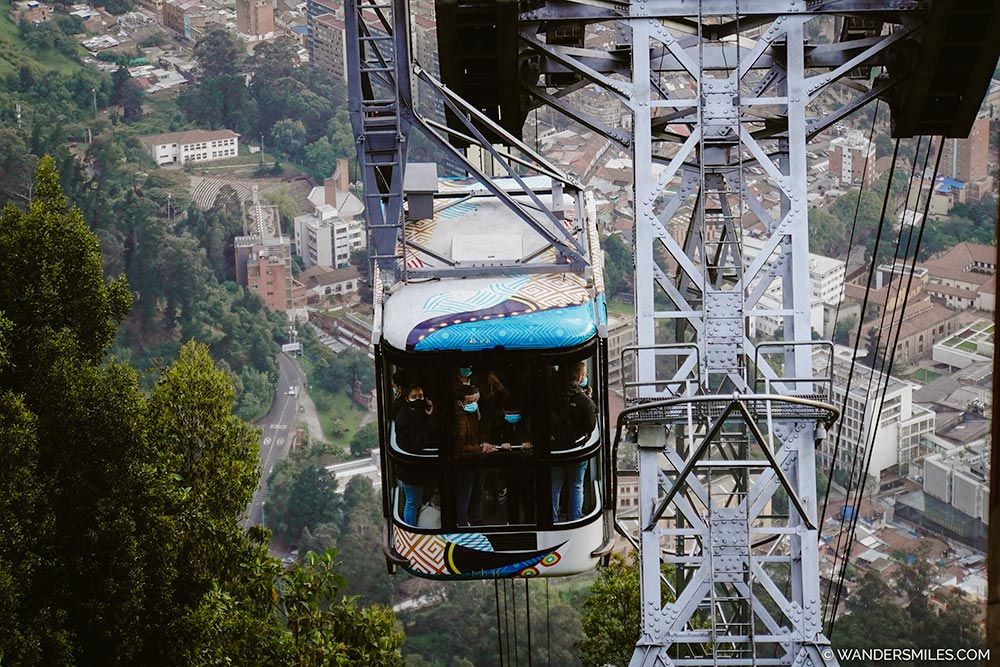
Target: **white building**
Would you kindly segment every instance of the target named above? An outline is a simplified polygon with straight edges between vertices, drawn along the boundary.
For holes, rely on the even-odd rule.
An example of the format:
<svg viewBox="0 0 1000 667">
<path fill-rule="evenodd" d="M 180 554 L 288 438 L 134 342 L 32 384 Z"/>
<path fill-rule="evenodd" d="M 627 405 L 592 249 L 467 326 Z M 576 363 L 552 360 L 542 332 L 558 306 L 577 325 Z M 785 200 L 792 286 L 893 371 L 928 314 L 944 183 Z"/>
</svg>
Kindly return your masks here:
<svg viewBox="0 0 1000 667">
<path fill-rule="evenodd" d="M 986 319 L 977 321 L 958 331 L 953 335 L 935 344 L 932 349 L 932 358 L 935 363 L 945 364 L 954 369 L 963 369 L 976 363 L 990 361 L 994 354 L 994 333 L 995 325 Z"/>
<path fill-rule="evenodd" d="M 980 443 L 957 448 L 951 451 L 929 455 L 924 461 L 924 473 L 923 488 L 924 492 L 948 504 L 969 516 L 988 524 L 989 516 L 989 484 L 990 450 L 986 443 Z"/>
<path fill-rule="evenodd" d="M 238 156 L 238 134 L 230 130 L 203 130 L 197 129 L 153 135 L 145 135 L 138 137 L 139 142 L 152 157 L 158 166 L 177 164 L 181 165 L 191 162 L 201 162 L 234 158 Z"/>
<path fill-rule="evenodd" d="M 877 176 L 872 164 L 865 170 L 866 162 L 875 160 L 875 144 L 869 141 L 861 131 L 851 130 L 843 136 L 833 139 L 830 143 L 830 148 L 828 153 L 830 174 L 838 178 L 842 185 L 860 185 L 867 187 L 874 183 Z M 864 173 L 865 183 L 859 182 Z"/>
<path fill-rule="evenodd" d="M 854 367 L 853 376 L 849 376 L 851 350 L 838 347 L 834 357 L 832 404 L 844 407 L 847 394 L 846 407 L 838 423 L 833 427 L 817 452 L 819 459 L 828 469 L 839 438 L 839 447 L 833 468 L 850 474 L 853 466 L 856 478 L 863 472 L 869 448 L 871 449 L 869 475 L 878 480 L 882 472 L 894 466 L 907 466 L 917 457 L 926 453 L 925 440 L 934 434 L 936 413 L 913 402 L 913 386 L 895 377 L 889 377 L 888 386 L 884 389 L 885 375 L 858 363 Z M 828 361 L 827 354 L 818 354 L 816 373 L 826 372 Z"/>
<path fill-rule="evenodd" d="M 323 186 L 314 187 L 307 198 L 314 208 L 312 213 L 294 217 L 296 248 L 306 267 L 322 266 L 342 268 L 348 265 L 351 251 L 366 247 L 364 222 L 362 217 L 363 205 L 355 195 L 349 192 L 348 169 L 347 160 L 339 160 L 334 174 L 325 180 Z"/>
<path fill-rule="evenodd" d="M 811 296 L 810 305 L 810 327 L 828 339 L 833 335 L 826 323 L 825 311 L 830 307 L 835 308 L 843 296 L 846 267 L 844 261 L 810 253 L 809 271 Z M 783 324 L 783 316 L 769 313 L 783 309 L 783 293 L 780 280 L 773 280 L 755 308 L 759 314 L 752 320 L 756 335 L 772 337 Z M 765 241 L 749 235 L 744 235 L 741 243 L 746 265 L 752 263 L 762 251 Z"/>
</svg>

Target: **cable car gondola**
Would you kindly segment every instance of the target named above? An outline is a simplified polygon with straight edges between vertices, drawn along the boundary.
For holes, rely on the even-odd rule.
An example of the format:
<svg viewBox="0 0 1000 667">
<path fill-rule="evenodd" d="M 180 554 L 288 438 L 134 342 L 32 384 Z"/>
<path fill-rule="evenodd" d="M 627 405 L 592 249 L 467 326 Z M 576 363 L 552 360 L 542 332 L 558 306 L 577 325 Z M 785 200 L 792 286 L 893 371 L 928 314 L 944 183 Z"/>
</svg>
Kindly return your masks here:
<svg viewBox="0 0 1000 667">
<path fill-rule="evenodd" d="M 581 270 L 534 272 L 531 265 L 553 264 L 555 251 L 543 247 L 509 208 L 475 182 L 440 181 L 432 218 L 407 222 L 394 284 L 386 287 L 375 279 L 375 346 L 386 557 L 392 570 L 398 566 L 419 577 L 442 579 L 573 575 L 593 568 L 609 551 L 612 539 L 607 410 L 607 326 L 600 264 L 596 227 L 581 192 L 572 197 L 577 209 L 567 215 L 587 252 L 590 265 Z M 550 207 L 553 195 L 548 177 L 527 179 L 534 195 Z M 466 277 L 441 277 L 426 269 L 441 266 L 479 266 Z M 528 199 L 512 179 L 495 181 L 515 198 Z M 531 258 L 518 268 L 504 258 L 516 256 Z"/>
</svg>

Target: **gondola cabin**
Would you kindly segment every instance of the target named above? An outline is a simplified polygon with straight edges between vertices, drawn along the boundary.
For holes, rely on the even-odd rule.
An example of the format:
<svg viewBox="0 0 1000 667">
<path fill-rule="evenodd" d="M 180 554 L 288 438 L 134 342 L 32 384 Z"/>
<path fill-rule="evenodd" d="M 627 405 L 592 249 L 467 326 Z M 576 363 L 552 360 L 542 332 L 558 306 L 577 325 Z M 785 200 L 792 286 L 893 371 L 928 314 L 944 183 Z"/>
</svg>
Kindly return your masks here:
<svg viewBox="0 0 1000 667">
<path fill-rule="evenodd" d="M 569 200 L 564 223 L 578 234 L 591 265 L 582 271 L 534 272 L 530 264 L 552 263 L 554 255 L 508 207 L 475 183 L 441 180 L 429 219 L 407 222 L 394 285 L 375 284 L 375 339 L 387 560 L 420 577 L 447 579 L 573 575 L 593 568 L 610 549 L 612 534 L 609 486 L 606 360 L 606 319 L 601 272 L 595 225 L 583 194 L 554 196 Z M 420 270 L 436 266 L 480 266 L 463 277 L 425 277 Z M 528 184 L 545 206 L 553 206 L 550 181 L 535 177 Z M 517 199 L 528 200 L 513 180 L 496 182 Z M 529 257 L 511 268 L 511 257 Z"/>
</svg>

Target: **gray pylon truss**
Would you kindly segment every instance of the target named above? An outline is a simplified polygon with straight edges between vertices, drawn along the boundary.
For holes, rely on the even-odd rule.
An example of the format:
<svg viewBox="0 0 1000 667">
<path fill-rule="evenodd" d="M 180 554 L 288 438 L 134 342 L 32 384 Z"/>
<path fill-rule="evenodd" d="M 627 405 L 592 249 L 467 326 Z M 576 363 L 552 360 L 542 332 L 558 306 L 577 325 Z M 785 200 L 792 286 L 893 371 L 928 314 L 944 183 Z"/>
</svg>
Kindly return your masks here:
<svg viewBox="0 0 1000 667">
<path fill-rule="evenodd" d="M 806 140 L 895 84 L 874 69 L 891 60 L 894 48 L 920 31 L 921 5 L 915 2 L 724 0 L 633 0 L 629 3 L 555 2 L 535 4 L 521 14 L 521 42 L 539 77 L 525 84 L 530 93 L 630 153 L 634 166 L 636 369 L 622 424 L 637 440 L 640 492 L 638 525 L 642 589 L 642 634 L 630 665 L 836 665 L 822 628 L 814 448 L 838 412 L 829 403 L 831 376 L 814 372 L 808 232 Z M 566 47 L 547 43 L 544 35 L 562 22 L 585 24 L 608 22 L 618 40 L 611 48 Z M 592 119 L 572 103 L 573 93 L 589 84 L 618 99 L 631 122 L 630 132 Z M 840 42 L 811 44 L 806 31 L 811 21 L 832 21 L 835 13 Z M 809 106 L 838 81 L 840 97 L 854 97 L 817 113 Z M 783 341 L 763 343 L 757 333 L 764 321 L 780 322 Z M 561 92 L 545 86 L 545 75 L 576 74 L 577 82 Z M 746 247 L 752 222 L 753 252 Z"/>
<path fill-rule="evenodd" d="M 345 47 L 348 72 L 349 112 L 358 147 L 359 165 L 364 188 L 369 257 L 382 274 L 383 285 L 390 286 L 398 279 L 470 276 L 495 273 L 501 268 L 508 273 L 591 271 L 587 257 L 590 251 L 582 185 L 451 91 L 415 61 L 412 55 L 408 0 L 347 0 L 345 7 Z M 502 202 L 547 244 L 530 255 L 506 264 L 466 265 L 436 257 L 443 266 L 421 269 L 408 268 L 399 258 L 409 256 L 411 250 L 428 251 L 422 248 L 408 248 L 404 185 L 411 130 L 418 129 L 431 143 L 466 169 L 491 194 Z M 521 198 L 500 186 L 464 152 L 455 148 L 449 141 L 456 136 L 478 146 L 506 174 L 520 186 Z M 568 194 L 576 212 L 575 223 L 567 225 L 562 213 L 547 207 L 521 177 L 526 172 L 550 177 L 555 201 Z M 416 109 L 416 87 L 422 86 L 437 103 L 451 111 L 464 125 L 464 131 L 453 129 Z M 484 129 L 503 139 L 507 149 L 495 146 L 485 139 Z M 550 248 L 555 251 L 555 260 L 547 263 L 536 259 Z"/>
</svg>

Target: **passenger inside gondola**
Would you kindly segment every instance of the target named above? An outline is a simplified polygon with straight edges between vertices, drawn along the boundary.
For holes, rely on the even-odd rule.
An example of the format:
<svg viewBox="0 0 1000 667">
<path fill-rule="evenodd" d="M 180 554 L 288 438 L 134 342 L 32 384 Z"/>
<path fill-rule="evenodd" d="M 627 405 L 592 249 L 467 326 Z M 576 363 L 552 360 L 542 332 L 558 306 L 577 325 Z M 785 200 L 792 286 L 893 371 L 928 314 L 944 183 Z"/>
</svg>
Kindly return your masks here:
<svg viewBox="0 0 1000 667">
<path fill-rule="evenodd" d="M 534 523 L 535 488 L 534 471 L 529 459 L 532 448 L 531 436 L 529 423 L 522 414 L 521 406 L 515 398 L 511 397 L 506 400 L 503 410 L 503 419 L 499 422 L 496 440 L 498 449 L 503 453 L 505 465 L 502 476 L 505 493 L 499 498 L 499 504 L 506 504 L 508 524 Z"/>
<path fill-rule="evenodd" d="M 583 446 L 587 443 L 597 423 L 597 408 L 586 389 L 589 383 L 586 362 L 580 361 L 568 365 L 560 369 L 560 377 L 551 415 L 550 435 L 552 451 L 567 452 Z M 551 482 L 552 518 L 554 523 L 559 522 L 560 504 L 564 487 L 568 490 L 566 520 L 575 521 L 582 518 L 585 479 L 587 470 L 587 460 L 553 466 Z"/>
<path fill-rule="evenodd" d="M 483 429 L 479 405 L 480 393 L 477 385 L 469 384 L 463 386 L 456 395 L 455 412 L 455 454 L 464 457 L 491 454 L 496 451 L 495 446 L 486 440 L 486 433 Z M 458 526 L 482 525 L 483 469 L 477 465 L 458 467 L 455 472 L 456 486 L 456 509 Z"/>
<path fill-rule="evenodd" d="M 400 450 L 408 454 L 423 455 L 438 453 L 438 437 L 433 415 L 435 407 L 431 401 L 425 398 L 423 387 L 419 384 L 411 384 L 403 395 L 404 400 L 395 417 L 396 444 Z M 396 475 L 402 488 L 404 497 L 403 522 L 413 526 L 418 524 L 418 514 L 422 501 L 430 496 L 429 488 L 432 484 L 433 476 L 428 467 L 418 464 L 399 460 L 396 464 Z"/>
</svg>

